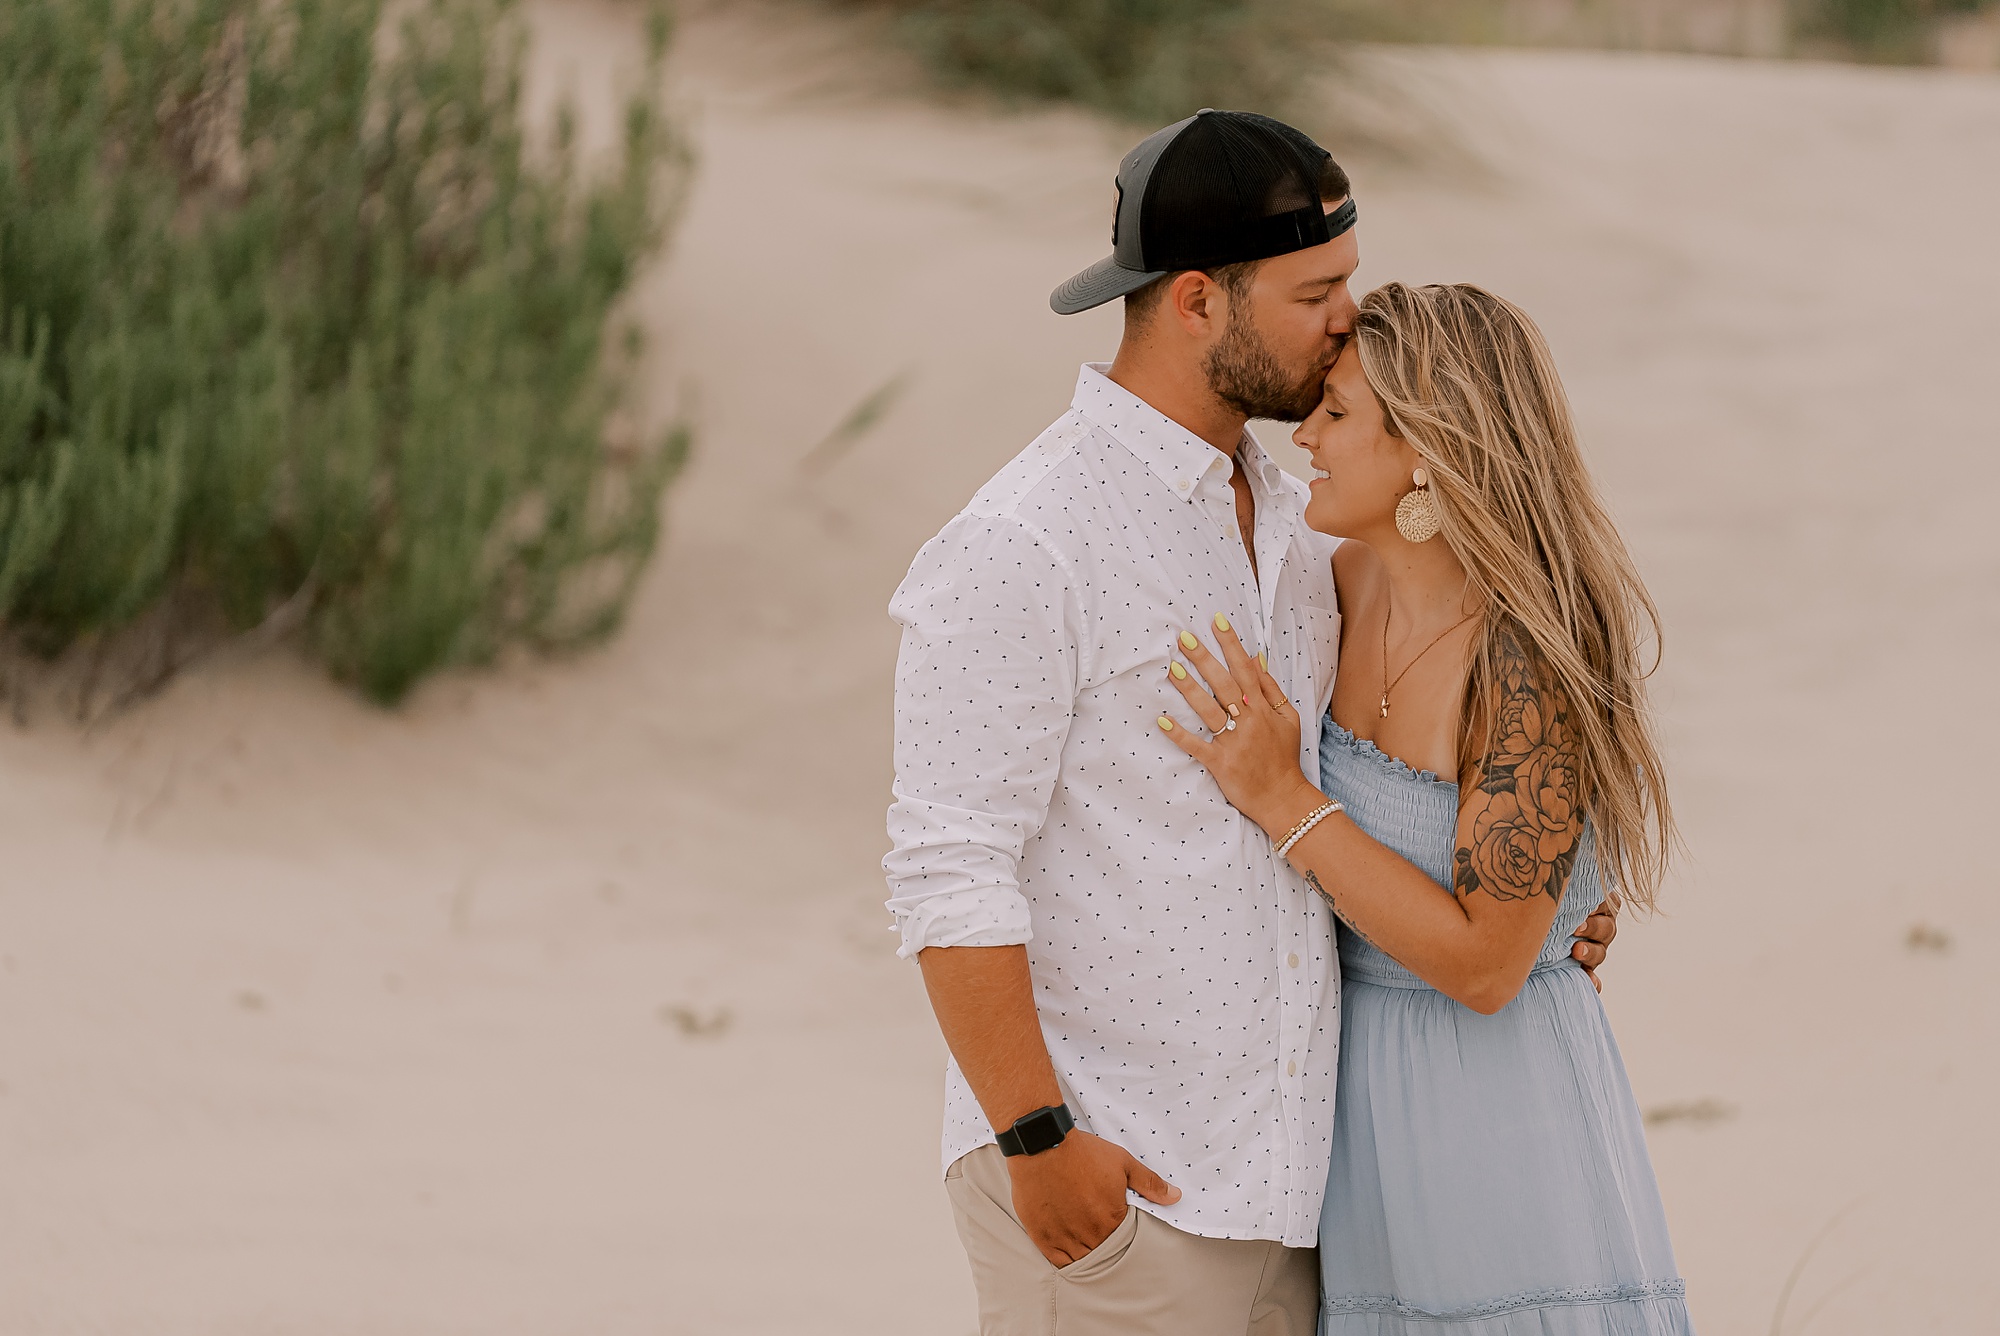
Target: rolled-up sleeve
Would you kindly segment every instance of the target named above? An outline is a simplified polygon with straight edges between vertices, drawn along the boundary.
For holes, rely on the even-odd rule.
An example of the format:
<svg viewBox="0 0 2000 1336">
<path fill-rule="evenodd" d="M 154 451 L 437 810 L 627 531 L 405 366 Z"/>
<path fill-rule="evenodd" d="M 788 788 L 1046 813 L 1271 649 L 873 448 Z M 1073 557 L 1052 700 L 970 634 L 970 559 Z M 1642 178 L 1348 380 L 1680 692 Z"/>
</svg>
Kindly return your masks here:
<svg viewBox="0 0 2000 1336">
<path fill-rule="evenodd" d="M 1076 588 L 1071 571 L 1043 535 L 1016 519 L 965 513 L 923 548 L 889 607 L 903 631 L 895 681 L 895 781 L 887 825 L 892 847 L 884 862 L 893 913 L 906 959 L 930 946 L 1009 946 L 1031 940 L 1029 904 L 1020 887 L 1018 867 L 1024 845 L 1040 831 L 1047 814 L 1074 708 L 1079 648 Z"/>
</svg>

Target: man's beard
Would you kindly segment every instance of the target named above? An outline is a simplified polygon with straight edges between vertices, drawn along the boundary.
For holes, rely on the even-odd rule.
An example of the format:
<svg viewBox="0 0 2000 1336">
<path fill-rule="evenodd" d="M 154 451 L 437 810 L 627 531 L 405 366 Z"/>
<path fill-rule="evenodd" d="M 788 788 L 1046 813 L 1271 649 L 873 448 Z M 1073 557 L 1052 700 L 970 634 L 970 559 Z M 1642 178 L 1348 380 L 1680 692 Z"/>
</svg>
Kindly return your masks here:
<svg viewBox="0 0 2000 1336">
<path fill-rule="evenodd" d="M 1222 403 L 1248 417 L 1290 422 L 1304 421 L 1322 401 L 1326 366 L 1314 366 L 1294 381 L 1289 376 L 1246 317 L 1232 318 L 1224 334 L 1204 358 L 1203 369 L 1210 389 Z"/>
</svg>

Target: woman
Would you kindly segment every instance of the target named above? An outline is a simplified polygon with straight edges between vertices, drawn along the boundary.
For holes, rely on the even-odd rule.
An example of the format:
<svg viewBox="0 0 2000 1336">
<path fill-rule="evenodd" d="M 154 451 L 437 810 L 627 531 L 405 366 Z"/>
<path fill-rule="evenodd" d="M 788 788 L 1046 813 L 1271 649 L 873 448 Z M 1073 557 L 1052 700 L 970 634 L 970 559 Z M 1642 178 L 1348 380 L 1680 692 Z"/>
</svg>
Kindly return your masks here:
<svg viewBox="0 0 2000 1336">
<path fill-rule="evenodd" d="M 1656 614 L 1583 466 L 1563 392 L 1540 333 L 1519 309 L 1477 288 L 1388 285 L 1367 297 L 1315 414 L 1293 436 L 1316 466 L 1306 522 L 1344 540 L 1334 557 L 1342 621 L 1341 659 L 1315 787 L 1298 768 L 1300 720 L 1276 683 L 1218 617 L 1220 661 L 1189 634 L 1169 675 L 1211 737 L 1159 720 L 1335 909 L 1344 983 L 1335 1146 L 1319 1236 L 1323 1282 L 1322 1335 L 1462 1332 L 1488 1336 L 1691 1333 L 1636 1106 L 1593 983 L 1568 956 L 1571 933 L 1608 890 L 1650 909 L 1674 834 L 1640 670 L 1642 632 L 1657 633 Z"/>
</svg>

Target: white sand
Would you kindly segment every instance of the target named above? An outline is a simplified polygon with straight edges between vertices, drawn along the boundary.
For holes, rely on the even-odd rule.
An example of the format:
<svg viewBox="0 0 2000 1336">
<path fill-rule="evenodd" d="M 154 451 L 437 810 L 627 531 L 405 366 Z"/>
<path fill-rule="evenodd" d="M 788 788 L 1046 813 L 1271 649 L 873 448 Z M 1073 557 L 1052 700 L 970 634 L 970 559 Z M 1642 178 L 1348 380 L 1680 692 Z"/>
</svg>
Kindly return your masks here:
<svg viewBox="0 0 2000 1336">
<path fill-rule="evenodd" d="M 1113 348 L 1116 315 L 1050 316 L 1046 289 L 1101 253 L 1121 132 L 1069 114 L 1016 117 L 798 89 L 842 62 L 837 32 L 743 11 L 690 26 L 678 62 L 701 112 L 702 179 L 672 263 L 642 296 L 660 331 L 660 386 L 700 385 L 701 456 L 671 503 L 673 531 L 622 640 L 597 655 L 438 681 L 394 715 L 360 705 L 284 654 L 204 671 L 93 737 L 50 718 L 0 741 L 0 1331 L 188 1335 L 967 1333 L 970 1292 L 935 1177 L 938 1046 L 913 970 L 893 959 L 878 877 L 894 635 L 881 609 L 917 544 L 1066 403 L 1076 362 Z M 1483 187 L 1363 170 L 1364 279 L 1479 279 L 1542 319 L 1567 373 L 1600 474 L 1668 616 L 1669 662 L 1659 682 L 1691 849 L 1664 920 L 1628 930 L 1607 973 L 1609 1001 L 1643 1105 L 1718 1102 L 1726 1116 L 1658 1125 L 1652 1144 L 1702 1330 L 1765 1334 L 1794 1263 L 1837 1216 L 1794 1288 L 1785 1333 L 1977 1332 L 1995 1326 L 2000 923 L 1989 856 L 2000 718 L 1989 697 L 2000 636 L 2000 481 L 1993 399 L 2000 362 L 2000 78 L 1582 54 L 1412 57 L 1457 90 L 1506 179 Z M 551 27 L 553 65 L 588 72 L 631 49 L 617 13 L 564 4 Z M 881 427 L 817 478 L 796 462 L 873 387 L 908 369 L 912 386 Z M 1950 934 L 1943 953 L 1904 945 L 1918 921 Z"/>
</svg>

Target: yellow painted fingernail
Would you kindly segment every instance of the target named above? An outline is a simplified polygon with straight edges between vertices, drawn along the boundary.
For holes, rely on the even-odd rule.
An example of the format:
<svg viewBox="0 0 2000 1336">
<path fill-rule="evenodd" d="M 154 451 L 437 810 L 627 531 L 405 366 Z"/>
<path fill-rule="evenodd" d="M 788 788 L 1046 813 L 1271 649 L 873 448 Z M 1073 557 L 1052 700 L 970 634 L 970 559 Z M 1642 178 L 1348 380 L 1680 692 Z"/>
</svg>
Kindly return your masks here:
<svg viewBox="0 0 2000 1336">
<path fill-rule="evenodd" d="M 1184 631 L 1180 636 L 1180 642 L 1183 647 L 1190 650 L 1197 648 L 1199 643 L 1192 633 Z"/>
<path fill-rule="evenodd" d="M 1177 663 L 1170 664 L 1170 674 L 1177 680 L 1182 680 L 1186 679 L 1187 675 L 1186 671 Z"/>
<path fill-rule="evenodd" d="M 1223 614 L 1217 614 L 1215 618 L 1215 624 L 1217 628 L 1224 631 L 1228 631 L 1232 629 L 1228 619 Z"/>
<path fill-rule="evenodd" d="M 1174 724 L 1169 717 L 1162 715 L 1157 720 L 1159 727 L 1166 732 L 1172 732 L 1174 728 Z"/>
<path fill-rule="evenodd" d="M 1265 653 L 1261 652 L 1258 657 L 1260 665 L 1268 672 L 1268 661 Z"/>
</svg>

